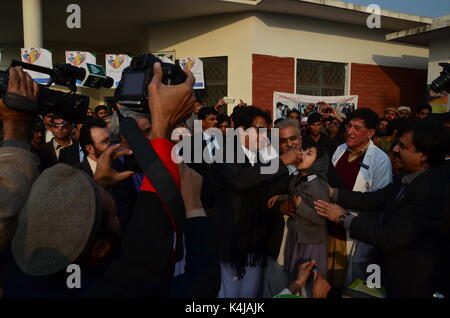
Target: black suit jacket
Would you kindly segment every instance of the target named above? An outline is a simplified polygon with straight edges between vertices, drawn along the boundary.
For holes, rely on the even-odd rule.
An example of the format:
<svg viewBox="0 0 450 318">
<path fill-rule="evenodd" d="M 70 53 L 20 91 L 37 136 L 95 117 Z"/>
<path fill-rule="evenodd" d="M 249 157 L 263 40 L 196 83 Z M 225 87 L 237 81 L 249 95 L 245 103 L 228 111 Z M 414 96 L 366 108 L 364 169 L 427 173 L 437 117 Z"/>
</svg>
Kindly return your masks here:
<svg viewBox="0 0 450 318">
<path fill-rule="evenodd" d="M 76 165 L 80 163 L 80 151 L 79 144 L 78 142 L 74 142 L 73 144 L 68 147 L 62 149 L 61 148 L 58 162 L 65 163 L 72 166 Z"/>
<path fill-rule="evenodd" d="M 41 172 L 46 169 L 51 167 L 59 162 L 64 163 L 71 165 L 75 165 L 80 163 L 79 152 L 79 143 L 74 143 L 70 146 L 60 150 L 59 160 L 56 156 L 56 152 L 53 146 L 53 141 L 49 142 L 44 144 L 38 148 L 36 150 L 40 160 L 39 168 Z"/>
<path fill-rule="evenodd" d="M 58 160 L 53 146 L 52 141 L 49 142 L 44 144 L 35 149 L 39 157 L 40 161 L 39 168 L 40 172 L 41 172 L 46 169 L 51 167 L 57 163 L 58 163 Z"/>
<path fill-rule="evenodd" d="M 84 171 L 92 177 L 93 177 L 93 172 L 89 163 L 86 156 L 85 156 L 84 160 L 80 163 L 75 165 L 74 167 L 83 171 Z"/>
<path fill-rule="evenodd" d="M 236 143 L 235 156 L 235 162 L 239 153 L 245 159 L 245 163 L 216 163 L 212 167 L 212 180 L 214 192 L 213 206 L 214 208 L 214 214 L 212 215 L 213 223 L 216 229 L 215 233 L 217 242 L 221 260 L 227 262 L 232 261 L 233 247 L 233 240 L 239 240 L 239 237 L 242 233 L 239 226 L 242 209 L 250 205 L 260 213 L 265 219 L 264 223 L 269 226 L 265 229 L 257 229 L 266 231 L 266 242 L 267 248 L 266 253 L 271 256 L 278 255 L 279 248 L 279 244 L 275 243 L 269 242 L 269 238 L 274 231 L 273 224 L 277 223 L 279 229 L 281 226 L 281 216 L 273 211 L 269 211 L 267 207 L 267 200 L 274 195 L 279 193 L 277 188 L 271 186 L 275 181 L 281 178 L 285 178 L 279 183 L 288 185 L 288 168 L 277 158 L 272 160 L 278 162 L 278 170 L 273 174 L 261 174 L 261 167 L 270 165 L 273 162 L 265 163 L 257 163 L 252 167 L 239 144 Z"/>
<path fill-rule="evenodd" d="M 201 198 L 204 209 L 212 209 L 214 193 L 216 190 L 212 180 L 214 177 L 214 173 L 212 169 L 212 164 L 208 163 L 203 160 L 203 153 L 207 145 L 206 141 L 204 138 L 203 133 L 188 137 L 187 137 L 190 143 L 191 149 L 190 163 L 186 164 L 191 168 L 201 175 L 203 179 Z M 196 138 L 201 139 L 201 144 L 202 158 L 201 162 L 195 162 L 194 154 L 196 153 L 194 146 L 194 141 Z"/>
<path fill-rule="evenodd" d="M 436 255 L 442 253 L 448 253 L 448 244 L 437 254 L 436 249 L 440 242 L 440 230 L 443 224 L 445 191 L 448 184 L 448 179 L 441 168 L 431 168 L 412 180 L 401 197 L 396 200 L 397 195 L 402 185 L 399 181 L 373 193 L 361 193 L 344 190 L 339 190 L 337 205 L 338 204 L 346 208 L 366 212 L 353 220 L 350 227 L 350 234 L 352 238 L 371 244 L 383 252 L 382 276 L 389 297 L 431 297 L 433 290 L 432 270 L 436 265 Z M 382 215 L 375 211 L 385 211 Z"/>
</svg>

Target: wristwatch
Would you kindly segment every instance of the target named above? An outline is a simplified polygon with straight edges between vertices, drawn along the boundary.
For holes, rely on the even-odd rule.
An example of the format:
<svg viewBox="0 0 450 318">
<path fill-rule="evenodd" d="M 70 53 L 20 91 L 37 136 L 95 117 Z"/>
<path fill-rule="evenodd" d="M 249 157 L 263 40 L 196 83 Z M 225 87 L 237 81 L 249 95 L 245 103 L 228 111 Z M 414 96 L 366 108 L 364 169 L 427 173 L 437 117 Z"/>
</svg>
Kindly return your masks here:
<svg viewBox="0 0 450 318">
<path fill-rule="evenodd" d="M 347 218 L 351 216 L 351 213 L 350 212 L 346 212 L 346 213 L 340 216 L 338 221 L 340 225 L 344 226 L 345 222 L 347 219 Z"/>
</svg>

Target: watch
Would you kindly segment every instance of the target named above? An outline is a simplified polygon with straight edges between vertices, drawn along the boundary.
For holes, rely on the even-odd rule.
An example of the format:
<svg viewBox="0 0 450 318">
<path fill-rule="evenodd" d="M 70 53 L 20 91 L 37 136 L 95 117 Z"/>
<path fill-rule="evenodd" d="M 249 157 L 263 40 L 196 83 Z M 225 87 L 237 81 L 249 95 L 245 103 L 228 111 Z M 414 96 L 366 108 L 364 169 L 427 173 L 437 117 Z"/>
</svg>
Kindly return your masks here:
<svg viewBox="0 0 450 318">
<path fill-rule="evenodd" d="M 344 226 L 345 222 L 350 215 L 351 217 L 351 213 L 350 212 L 346 212 L 346 213 L 340 216 L 338 221 L 340 225 Z"/>
</svg>

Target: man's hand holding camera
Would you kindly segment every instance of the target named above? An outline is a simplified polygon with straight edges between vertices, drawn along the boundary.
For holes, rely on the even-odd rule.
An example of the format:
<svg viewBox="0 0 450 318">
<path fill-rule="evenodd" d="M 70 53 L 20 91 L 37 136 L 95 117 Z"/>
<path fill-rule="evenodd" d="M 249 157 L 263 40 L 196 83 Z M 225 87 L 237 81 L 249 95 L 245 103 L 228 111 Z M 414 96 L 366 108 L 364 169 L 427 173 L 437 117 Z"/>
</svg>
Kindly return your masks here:
<svg viewBox="0 0 450 318">
<path fill-rule="evenodd" d="M 186 73 L 187 78 L 184 83 L 177 85 L 166 85 L 162 83 L 163 75 L 163 71 L 160 63 L 154 63 L 154 75 L 152 80 L 148 87 L 149 104 L 152 120 L 152 139 L 168 137 L 169 129 L 186 117 L 191 113 L 195 98 L 193 94 L 193 86 L 195 82 L 193 74 L 185 68 L 184 72 Z"/>
<path fill-rule="evenodd" d="M 0 102 L 0 118 L 3 122 L 4 130 L 4 140 L 12 140 L 28 142 L 28 125 L 31 120 L 33 114 L 29 112 L 23 112 L 14 110 L 7 107 L 2 99 Z M 39 91 L 38 84 L 31 78 L 29 74 L 24 72 L 21 67 L 9 68 L 9 80 L 7 93 L 11 93 L 23 97 L 32 101 L 36 101 Z"/>
</svg>

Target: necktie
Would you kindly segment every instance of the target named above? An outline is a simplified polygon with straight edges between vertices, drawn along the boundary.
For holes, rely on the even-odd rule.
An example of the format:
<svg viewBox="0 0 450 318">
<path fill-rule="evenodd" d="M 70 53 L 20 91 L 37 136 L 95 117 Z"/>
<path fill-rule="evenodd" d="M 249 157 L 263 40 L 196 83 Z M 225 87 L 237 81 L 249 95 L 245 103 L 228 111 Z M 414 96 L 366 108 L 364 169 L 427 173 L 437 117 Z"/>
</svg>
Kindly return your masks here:
<svg viewBox="0 0 450 318">
<path fill-rule="evenodd" d="M 406 187 L 407 185 L 406 184 L 402 184 L 402 185 L 397 195 L 395 201 L 396 199 L 396 201 L 401 199 L 402 198 L 404 193 L 405 193 Z"/>
<path fill-rule="evenodd" d="M 211 149 L 211 154 L 213 158 L 215 155 L 215 145 L 214 143 L 215 137 L 213 134 L 210 138 L 209 142 Z"/>
</svg>

